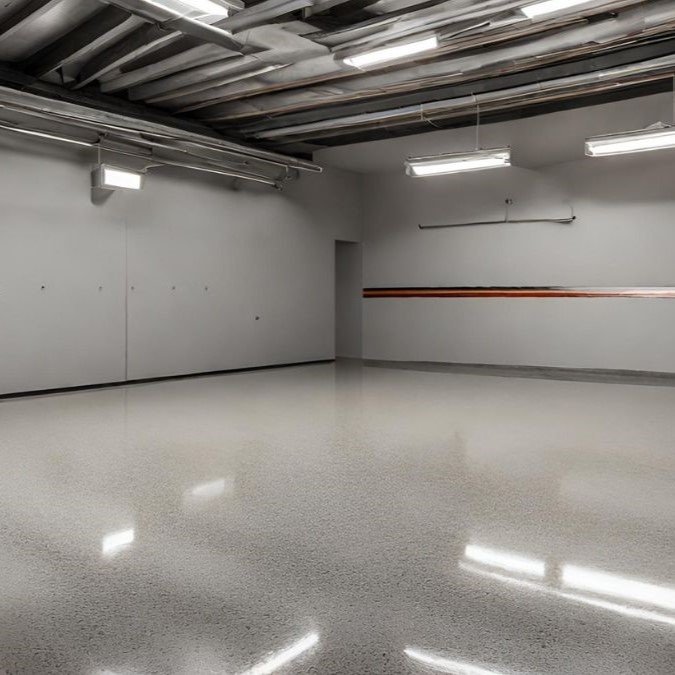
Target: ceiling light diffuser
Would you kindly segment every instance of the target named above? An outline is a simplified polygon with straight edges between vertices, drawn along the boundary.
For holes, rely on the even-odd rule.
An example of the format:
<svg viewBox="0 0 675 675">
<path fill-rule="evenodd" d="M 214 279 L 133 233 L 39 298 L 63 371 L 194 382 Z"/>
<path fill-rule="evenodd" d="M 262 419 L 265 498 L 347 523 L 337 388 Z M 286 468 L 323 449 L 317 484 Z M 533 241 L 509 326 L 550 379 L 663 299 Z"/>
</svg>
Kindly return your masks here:
<svg viewBox="0 0 675 675">
<path fill-rule="evenodd" d="M 528 18 L 537 18 L 544 15 L 555 13 L 578 6 L 586 4 L 590 4 L 591 0 L 544 0 L 544 1 L 522 7 L 521 10 Z"/>
<path fill-rule="evenodd" d="M 197 11 L 204 15 L 225 17 L 229 16 L 229 9 L 226 7 L 212 0 L 180 0 L 181 4 L 185 5 L 196 11 Z"/>
<path fill-rule="evenodd" d="M 94 171 L 92 175 L 92 184 L 94 188 L 109 190 L 127 189 L 128 190 L 142 190 L 143 184 L 144 174 L 132 170 L 101 164 Z"/>
<path fill-rule="evenodd" d="M 511 166 L 511 151 L 509 147 L 500 149 L 480 150 L 461 153 L 455 153 L 415 158 L 411 158 L 406 161 L 406 171 L 409 176 L 420 177 L 478 171 Z"/>
<path fill-rule="evenodd" d="M 592 157 L 598 157 L 622 154 L 627 154 L 675 148 L 675 127 L 661 127 L 611 135 L 602 136 L 586 139 L 586 155 Z"/>
<path fill-rule="evenodd" d="M 362 53 L 354 56 L 343 59 L 345 64 L 359 68 L 363 68 L 389 61 L 397 60 L 406 57 L 433 50 L 438 48 L 438 40 L 436 36 L 432 36 L 424 39 L 399 45 L 387 47 Z"/>
</svg>

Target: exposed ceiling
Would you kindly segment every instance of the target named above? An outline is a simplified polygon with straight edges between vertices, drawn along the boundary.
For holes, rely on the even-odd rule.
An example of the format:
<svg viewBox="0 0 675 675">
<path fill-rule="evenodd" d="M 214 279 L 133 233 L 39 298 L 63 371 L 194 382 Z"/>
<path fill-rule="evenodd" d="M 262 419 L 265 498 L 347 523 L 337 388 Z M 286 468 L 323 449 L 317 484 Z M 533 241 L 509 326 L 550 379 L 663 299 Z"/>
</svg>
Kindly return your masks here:
<svg viewBox="0 0 675 675">
<path fill-rule="evenodd" d="M 34 122 L 77 128 L 80 134 L 105 131 L 111 143 L 138 143 L 149 151 L 182 154 L 192 162 L 278 181 L 281 175 L 265 168 L 312 170 L 310 162 L 284 160 L 279 154 L 303 157 L 320 148 L 473 123 L 479 106 L 483 120 L 512 118 L 579 105 L 670 90 L 675 69 L 675 3 L 671 0 L 623 0 L 587 2 L 559 13 L 528 20 L 521 8 L 535 0 L 219 0 L 231 6 L 229 18 L 203 17 L 186 11 L 185 0 L 4 0 L 0 16 L 0 124 L 21 124 L 27 114 Z M 439 38 L 437 50 L 360 71 L 346 64 L 343 58 L 366 50 L 408 42 L 434 34 Z M 58 104 L 43 105 L 37 97 L 53 98 Z"/>
</svg>

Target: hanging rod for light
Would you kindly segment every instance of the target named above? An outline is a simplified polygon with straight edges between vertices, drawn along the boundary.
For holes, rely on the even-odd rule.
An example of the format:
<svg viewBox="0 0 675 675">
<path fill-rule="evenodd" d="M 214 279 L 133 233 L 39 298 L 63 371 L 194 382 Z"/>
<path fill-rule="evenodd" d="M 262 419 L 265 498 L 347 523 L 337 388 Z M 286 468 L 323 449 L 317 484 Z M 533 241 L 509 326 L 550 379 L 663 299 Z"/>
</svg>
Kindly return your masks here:
<svg viewBox="0 0 675 675">
<path fill-rule="evenodd" d="M 486 225 L 520 224 L 533 223 L 571 224 L 577 219 L 572 208 L 571 216 L 564 218 L 544 218 L 514 219 L 510 218 L 510 208 L 514 201 L 508 198 L 505 202 L 506 212 L 504 218 L 500 220 L 486 221 L 480 221 L 446 224 L 422 225 L 418 225 L 419 229 L 424 230 Z"/>
</svg>

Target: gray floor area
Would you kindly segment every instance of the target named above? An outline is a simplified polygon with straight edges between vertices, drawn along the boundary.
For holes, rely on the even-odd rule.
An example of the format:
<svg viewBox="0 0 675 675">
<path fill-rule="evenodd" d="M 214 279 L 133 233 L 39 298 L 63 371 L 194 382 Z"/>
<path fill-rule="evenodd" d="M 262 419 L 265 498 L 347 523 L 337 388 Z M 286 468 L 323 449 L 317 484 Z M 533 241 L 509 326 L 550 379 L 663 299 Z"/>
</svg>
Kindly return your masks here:
<svg viewBox="0 0 675 675">
<path fill-rule="evenodd" d="M 91 675 L 250 675 L 312 673 L 319 675 L 384 675 L 440 673 L 459 675 L 673 675 L 675 658 L 675 389 L 664 387 L 509 378 L 367 367 L 345 362 L 0 402 L 0 673 Z"/>
</svg>

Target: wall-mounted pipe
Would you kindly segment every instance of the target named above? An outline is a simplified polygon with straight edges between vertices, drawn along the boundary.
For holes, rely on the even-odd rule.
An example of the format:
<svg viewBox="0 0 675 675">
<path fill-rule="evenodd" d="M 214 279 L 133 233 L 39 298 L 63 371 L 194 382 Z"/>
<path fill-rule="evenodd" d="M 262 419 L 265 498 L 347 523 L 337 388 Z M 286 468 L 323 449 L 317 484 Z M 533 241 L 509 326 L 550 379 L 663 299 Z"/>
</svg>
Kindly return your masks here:
<svg viewBox="0 0 675 675">
<path fill-rule="evenodd" d="M 150 167 L 167 166 L 182 168 L 189 170 L 203 172 L 235 178 L 267 185 L 279 189 L 283 185 L 283 180 L 278 180 L 270 177 L 228 168 L 204 164 L 197 164 L 178 161 L 163 157 L 152 156 L 110 145 L 106 145 L 102 139 L 96 142 L 92 142 L 72 137 L 61 132 L 58 133 L 16 126 L 0 122 L 0 130 L 15 133 L 28 135 L 49 140 L 107 151 L 119 155 L 143 160 L 147 162 L 151 161 Z"/>
<path fill-rule="evenodd" d="M 231 157 L 242 158 L 271 166 L 314 172 L 321 172 L 323 168 L 311 162 L 240 144 L 221 138 L 204 135 L 159 123 L 119 114 L 95 109 L 82 105 L 44 97 L 0 86 L 0 106 L 20 113 L 36 115 L 51 121 L 99 132 L 110 131 L 132 143 L 140 136 L 144 135 L 148 138 L 158 137 L 164 141 L 168 140 L 180 146 L 203 150 L 220 152 Z"/>
</svg>

